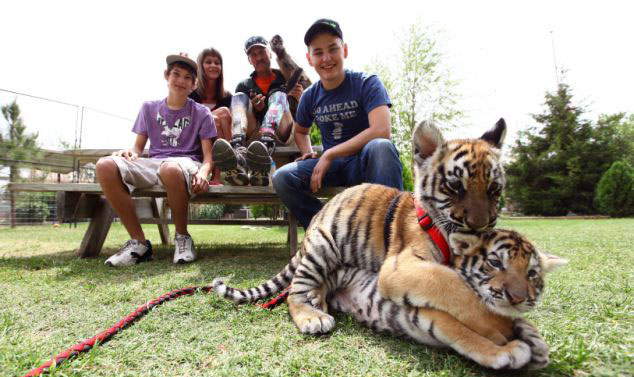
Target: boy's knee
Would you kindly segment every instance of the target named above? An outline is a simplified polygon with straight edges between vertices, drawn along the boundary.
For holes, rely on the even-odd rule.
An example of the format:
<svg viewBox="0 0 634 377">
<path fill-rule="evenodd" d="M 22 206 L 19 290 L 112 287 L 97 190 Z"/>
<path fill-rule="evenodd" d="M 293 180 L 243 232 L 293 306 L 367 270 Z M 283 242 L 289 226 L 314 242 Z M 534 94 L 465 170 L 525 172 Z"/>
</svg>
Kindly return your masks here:
<svg viewBox="0 0 634 377">
<path fill-rule="evenodd" d="M 183 172 L 179 164 L 175 162 L 165 162 L 160 165 L 159 173 L 164 183 L 168 184 L 184 180 Z"/>
<path fill-rule="evenodd" d="M 372 158 L 388 158 L 393 157 L 398 159 L 398 151 L 394 145 L 389 139 L 379 138 L 380 139 L 375 139 L 369 142 L 366 147 L 369 154 Z"/>
<path fill-rule="evenodd" d="M 108 157 L 101 157 L 97 162 L 95 166 L 95 170 L 98 179 L 109 177 L 117 173 L 118 168 L 114 160 Z"/>
</svg>

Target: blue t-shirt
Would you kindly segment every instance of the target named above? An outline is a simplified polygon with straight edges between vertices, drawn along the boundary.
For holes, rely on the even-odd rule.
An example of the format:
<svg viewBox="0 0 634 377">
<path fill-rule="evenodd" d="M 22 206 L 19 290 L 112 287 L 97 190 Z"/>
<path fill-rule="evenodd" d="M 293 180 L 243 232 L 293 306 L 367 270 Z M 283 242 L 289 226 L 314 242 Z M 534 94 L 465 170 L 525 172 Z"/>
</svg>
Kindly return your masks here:
<svg viewBox="0 0 634 377">
<path fill-rule="evenodd" d="M 368 113 L 377 107 L 384 105 L 391 106 L 391 102 L 381 81 L 376 75 L 345 70 L 345 79 L 337 88 L 330 90 L 325 90 L 319 80 L 304 91 L 297 110 L 296 121 L 301 127 L 310 128 L 314 121 L 320 129 L 324 150 L 345 142 L 369 127 Z"/>
</svg>

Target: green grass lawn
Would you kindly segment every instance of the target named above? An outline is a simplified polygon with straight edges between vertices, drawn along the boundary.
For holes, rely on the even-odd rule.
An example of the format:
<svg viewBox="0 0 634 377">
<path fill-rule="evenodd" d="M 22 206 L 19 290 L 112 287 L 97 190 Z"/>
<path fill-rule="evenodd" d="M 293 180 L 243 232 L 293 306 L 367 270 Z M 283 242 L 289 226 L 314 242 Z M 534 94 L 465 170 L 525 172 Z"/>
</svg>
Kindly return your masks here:
<svg viewBox="0 0 634 377">
<path fill-rule="evenodd" d="M 541 330 L 551 349 L 551 365 L 542 371 L 513 373 L 489 371 L 450 351 L 433 349 L 386 334 L 376 334 L 344 315 L 336 315 L 337 325 L 333 333 L 326 336 L 302 336 L 292 324 L 285 305 L 269 312 L 252 305 L 237 306 L 212 295 L 199 294 L 178 299 L 162 305 L 104 345 L 58 367 L 51 376 L 298 376 L 603 376 L 633 376 L 634 310 L 632 303 L 632 284 L 634 280 L 634 219 L 612 220 L 504 220 L 499 226 L 519 230 L 544 250 L 569 258 L 570 264 L 550 275 L 542 305 L 528 316 Z M 191 226 L 191 232 L 197 244 L 199 260 L 191 265 L 173 265 L 171 248 L 157 247 L 154 261 L 128 268 L 110 268 L 102 264 L 127 238 L 120 224 L 114 224 L 100 258 L 84 260 L 74 257 L 86 225 L 74 228 L 43 226 L 0 229 L 0 376 L 22 375 L 69 347 L 106 329 L 144 303 L 170 290 L 187 286 L 208 284 L 216 276 L 231 276 L 233 285 L 244 287 L 256 285 L 279 271 L 288 260 L 285 228 L 242 229 L 237 226 Z M 145 226 L 151 240 L 159 240 L 155 226 Z"/>
</svg>

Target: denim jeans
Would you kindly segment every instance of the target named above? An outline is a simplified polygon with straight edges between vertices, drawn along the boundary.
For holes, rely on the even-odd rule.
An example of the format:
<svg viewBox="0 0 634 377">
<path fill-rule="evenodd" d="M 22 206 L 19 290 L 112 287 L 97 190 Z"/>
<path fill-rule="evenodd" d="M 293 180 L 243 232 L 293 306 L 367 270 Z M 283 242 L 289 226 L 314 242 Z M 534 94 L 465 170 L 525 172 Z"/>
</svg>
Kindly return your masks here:
<svg viewBox="0 0 634 377">
<path fill-rule="evenodd" d="M 333 160 L 331 166 L 322 179 L 322 187 L 341 186 L 349 187 L 363 183 L 372 183 L 381 184 L 403 190 L 402 175 L 402 166 L 399 159 L 399 154 L 392 142 L 387 139 L 374 139 L 364 146 L 358 154 Z M 274 173 L 272 181 L 277 193 L 288 209 L 298 220 L 302 226 L 306 229 L 314 215 L 322 208 L 322 203 L 310 193 L 310 180 L 318 159 L 310 159 L 286 164 Z"/>
</svg>

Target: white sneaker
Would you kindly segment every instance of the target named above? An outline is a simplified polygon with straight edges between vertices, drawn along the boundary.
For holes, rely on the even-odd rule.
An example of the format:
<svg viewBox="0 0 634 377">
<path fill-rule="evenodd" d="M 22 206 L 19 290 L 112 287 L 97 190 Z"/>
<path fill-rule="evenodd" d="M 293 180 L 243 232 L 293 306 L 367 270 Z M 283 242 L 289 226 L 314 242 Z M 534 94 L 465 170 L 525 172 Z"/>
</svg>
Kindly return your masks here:
<svg viewBox="0 0 634 377">
<path fill-rule="evenodd" d="M 105 261 L 105 264 L 111 266 L 128 266 L 151 260 L 152 256 L 152 247 L 149 240 L 144 244 L 137 240 L 131 239 L 126 242 L 117 253 L 113 255 Z"/>
<path fill-rule="evenodd" d="M 196 259 L 194 244 L 192 238 L 188 235 L 183 235 L 176 233 L 175 238 L 175 251 L 173 259 L 173 263 L 178 264 L 182 264 L 192 262 Z"/>
</svg>

